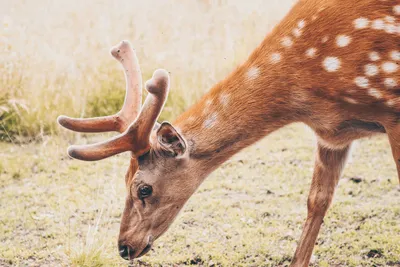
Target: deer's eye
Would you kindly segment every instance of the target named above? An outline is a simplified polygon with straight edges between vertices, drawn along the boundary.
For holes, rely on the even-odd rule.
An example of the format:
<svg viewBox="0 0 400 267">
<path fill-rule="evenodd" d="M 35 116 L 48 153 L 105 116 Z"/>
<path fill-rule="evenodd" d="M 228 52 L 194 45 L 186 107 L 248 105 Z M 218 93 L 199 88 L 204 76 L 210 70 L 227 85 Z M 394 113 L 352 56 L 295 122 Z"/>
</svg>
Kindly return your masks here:
<svg viewBox="0 0 400 267">
<path fill-rule="evenodd" d="M 151 186 L 149 185 L 141 185 L 138 190 L 138 195 L 140 199 L 143 199 L 147 197 L 151 196 L 152 192 L 153 191 Z"/>
</svg>

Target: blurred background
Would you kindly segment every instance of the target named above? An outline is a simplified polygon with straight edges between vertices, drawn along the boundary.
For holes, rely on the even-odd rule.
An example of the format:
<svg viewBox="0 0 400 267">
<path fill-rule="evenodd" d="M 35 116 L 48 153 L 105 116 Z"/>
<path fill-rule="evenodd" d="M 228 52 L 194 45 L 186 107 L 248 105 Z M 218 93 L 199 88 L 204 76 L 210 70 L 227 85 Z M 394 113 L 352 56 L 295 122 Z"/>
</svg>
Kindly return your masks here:
<svg viewBox="0 0 400 267">
<path fill-rule="evenodd" d="M 98 162 L 82 162 L 68 158 L 66 151 L 68 144 L 83 144 L 107 138 L 111 134 L 80 134 L 61 129 L 55 122 L 59 114 L 80 117 L 108 115 L 118 111 L 123 102 L 125 83 L 121 66 L 109 55 L 109 49 L 123 39 L 130 40 L 136 50 L 145 81 L 156 68 L 166 68 L 171 74 L 171 92 L 160 119 L 173 120 L 245 59 L 294 4 L 295 0 L 168 0 L 114 0 L 0 0 L 0 266 L 128 266 L 118 255 L 117 240 L 126 191 L 123 177 L 129 164 L 127 153 Z M 280 130 L 234 156 L 210 176 L 189 201 L 167 233 L 156 241 L 151 252 L 130 265 L 135 266 L 289 266 L 306 216 L 306 201 L 312 175 L 315 138 L 310 130 L 297 123 Z M 400 266 L 400 215 L 398 179 L 385 135 L 358 141 L 343 175 L 333 205 L 325 219 L 312 260 L 312 266 Z"/>
<path fill-rule="evenodd" d="M 62 0 L 9 1 L 1 0 L 0 13 L 1 17 L 0 38 L 0 116 L 1 120 L 0 135 L 1 140 L 19 139 L 26 136 L 30 141 L 40 139 L 45 135 L 60 132 L 54 121 L 60 113 L 80 117 L 110 114 L 118 110 L 123 102 L 124 94 L 124 80 L 119 64 L 109 54 L 109 49 L 121 40 L 126 39 L 131 41 L 135 48 L 142 68 L 144 79 L 148 79 L 156 68 L 164 68 L 171 72 L 172 80 L 171 93 L 162 118 L 172 119 L 183 111 L 215 83 L 246 58 L 276 23 L 287 12 L 294 0 L 245 1 L 209 0 L 138 1 Z"/>
</svg>

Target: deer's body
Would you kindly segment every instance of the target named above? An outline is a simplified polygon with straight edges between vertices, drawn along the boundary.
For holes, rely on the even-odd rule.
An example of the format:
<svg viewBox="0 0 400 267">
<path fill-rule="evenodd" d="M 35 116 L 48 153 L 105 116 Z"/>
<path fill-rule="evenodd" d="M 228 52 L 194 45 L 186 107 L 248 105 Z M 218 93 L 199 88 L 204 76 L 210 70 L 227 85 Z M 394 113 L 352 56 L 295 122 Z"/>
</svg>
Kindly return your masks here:
<svg viewBox="0 0 400 267">
<path fill-rule="evenodd" d="M 393 8 L 399 1 L 384 1 L 374 0 L 352 1 L 345 0 L 317 1 L 310 0 L 299 3 L 253 53 L 247 61 L 224 80 L 218 84 L 193 107 L 185 113 L 175 122 L 186 136 L 189 134 L 201 139 L 200 134 L 207 136 L 200 141 L 199 154 L 226 146 L 226 150 L 234 150 L 257 140 L 273 130 L 292 122 L 304 122 L 314 130 L 324 145 L 330 148 L 342 148 L 350 144 L 352 140 L 385 130 L 381 127 L 396 122 L 400 109 L 400 86 L 396 84 L 400 81 L 400 14 L 395 15 Z M 383 29 L 372 30 L 371 26 L 378 20 L 383 20 Z M 359 18 L 365 18 L 367 27 L 358 29 L 356 26 Z M 396 31 L 392 33 L 386 32 L 392 28 L 386 25 L 396 25 Z M 373 55 L 380 58 L 371 60 Z M 387 67 L 388 71 L 383 70 L 383 66 Z M 391 23 L 386 20 L 396 20 Z"/>
<path fill-rule="evenodd" d="M 393 134 L 392 143 L 400 139 L 398 123 L 400 119 L 400 13 L 400 1 L 365 0 L 361 1 L 335 0 L 318 1 L 308 0 L 299 3 L 253 53 L 247 61 L 224 80 L 218 84 L 193 107 L 175 122 L 187 139 L 192 141 L 192 155 L 204 163 L 198 165 L 212 170 L 240 149 L 256 141 L 272 131 L 293 122 L 303 122 L 314 130 L 318 138 L 318 148 L 313 181 L 308 202 L 309 214 L 298 249 L 293 260 L 293 266 L 307 266 L 322 220 L 329 206 L 350 146 L 353 140 L 379 133 L 389 132 Z M 395 146 L 396 163 L 400 158 Z"/>
<path fill-rule="evenodd" d="M 154 103 L 146 100 L 138 119 L 129 126 L 131 118 L 115 129 L 123 133 L 110 141 L 90 146 L 74 147 L 70 149 L 70 156 L 86 160 L 96 160 L 129 150 L 133 152 L 130 169 L 125 177 L 129 191 L 121 225 L 120 242 L 121 256 L 128 258 L 140 257 L 150 249 L 153 240 L 161 235 L 168 227 L 184 204 L 209 173 L 234 154 L 273 131 L 293 122 L 303 122 L 314 130 L 318 138 L 318 146 L 314 174 L 308 201 L 308 214 L 301 239 L 292 262 L 292 266 L 307 266 L 324 216 L 330 204 L 352 141 L 359 138 L 387 132 L 398 169 L 400 164 L 400 1 L 393 0 L 301 0 L 252 54 L 246 62 L 225 79 L 219 83 L 195 105 L 177 119 L 173 126 L 164 123 L 150 135 L 150 130 L 164 102 L 168 85 L 166 73 L 155 75 L 150 83 L 157 87 Z M 90 131 L 112 130 L 109 119 L 75 120 L 65 117 L 60 119 L 61 124 L 73 130 Z M 143 184 L 152 187 L 150 194 L 144 194 Z M 122 43 L 121 54 L 122 60 L 127 49 Z M 121 114 L 131 114 L 123 109 L 117 116 L 120 120 Z M 138 113 L 136 102 L 133 118 Z M 126 67 L 127 75 L 133 70 Z M 128 84 L 127 91 L 133 90 Z M 148 116 L 148 123 L 143 123 Z"/>
</svg>

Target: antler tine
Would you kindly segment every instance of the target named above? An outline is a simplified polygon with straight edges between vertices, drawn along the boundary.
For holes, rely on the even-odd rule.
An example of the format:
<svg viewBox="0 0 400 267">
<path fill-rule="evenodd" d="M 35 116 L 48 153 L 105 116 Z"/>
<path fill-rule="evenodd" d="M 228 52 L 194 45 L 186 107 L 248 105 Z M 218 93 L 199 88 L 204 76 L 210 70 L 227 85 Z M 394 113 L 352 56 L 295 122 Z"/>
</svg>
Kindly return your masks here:
<svg viewBox="0 0 400 267">
<path fill-rule="evenodd" d="M 111 53 L 122 65 L 124 69 L 125 76 L 126 82 L 126 93 L 123 106 L 118 115 L 125 123 L 122 131 L 125 131 L 128 126 L 135 120 L 141 108 L 142 102 L 142 78 L 139 64 L 138 59 L 135 52 L 132 48 L 131 44 L 127 41 L 123 41 L 118 45 L 111 49 Z"/>
<path fill-rule="evenodd" d="M 112 138 L 112 139 L 97 143 L 93 144 L 85 145 L 73 145 L 68 148 L 68 153 L 70 157 L 81 160 L 88 161 L 95 161 L 99 160 L 124 152 L 129 151 L 132 146 L 132 138 L 133 133 L 126 132 Z"/>
<path fill-rule="evenodd" d="M 136 157 L 140 156 L 147 152 L 150 148 L 150 135 L 156 121 L 166 101 L 169 89 L 169 76 L 167 71 L 159 69 L 153 73 L 153 77 L 148 81 L 146 83 L 146 88 L 149 93 L 141 110 L 137 118 L 125 131 L 125 132 L 109 140 L 91 145 L 74 146 L 70 146 L 67 153 L 72 157 L 80 160 L 93 161 L 103 159 L 110 156 L 127 151 L 132 151 Z"/>
<path fill-rule="evenodd" d="M 157 69 L 153 74 L 152 78 L 146 82 L 145 86 L 147 91 L 150 92 L 146 98 L 145 102 L 135 123 L 140 130 L 138 134 L 137 141 L 142 142 L 149 142 L 150 135 L 153 128 L 155 124 L 166 101 L 169 92 L 169 88 L 170 84 L 169 75 L 167 71 L 163 69 Z"/>
<path fill-rule="evenodd" d="M 111 49 L 112 56 L 120 62 L 124 69 L 126 84 L 126 93 L 124 103 L 122 109 L 116 114 L 108 116 L 82 119 L 72 118 L 65 116 L 59 116 L 57 120 L 59 124 L 68 129 L 80 132 L 96 132 L 117 131 L 121 133 L 125 131 L 131 123 L 131 122 L 135 120 L 140 110 L 142 95 L 142 80 L 140 68 L 135 52 L 128 41 L 122 41 Z"/>
</svg>

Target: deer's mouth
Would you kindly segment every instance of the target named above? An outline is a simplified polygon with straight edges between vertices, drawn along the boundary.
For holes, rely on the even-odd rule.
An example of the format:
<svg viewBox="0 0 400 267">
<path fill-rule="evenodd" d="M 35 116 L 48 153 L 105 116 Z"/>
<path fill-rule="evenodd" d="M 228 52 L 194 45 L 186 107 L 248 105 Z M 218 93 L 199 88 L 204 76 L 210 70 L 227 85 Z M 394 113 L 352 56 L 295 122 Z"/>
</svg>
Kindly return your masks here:
<svg viewBox="0 0 400 267">
<path fill-rule="evenodd" d="M 150 251 L 151 247 L 151 246 L 149 243 L 143 250 L 137 257 L 137 258 L 141 257 L 146 254 L 146 253 Z"/>
<path fill-rule="evenodd" d="M 142 251 L 137 257 L 137 258 L 141 257 L 150 251 L 153 243 L 154 238 L 152 238 L 154 237 L 150 235 L 148 238 L 148 242 L 146 246 Z"/>
</svg>

